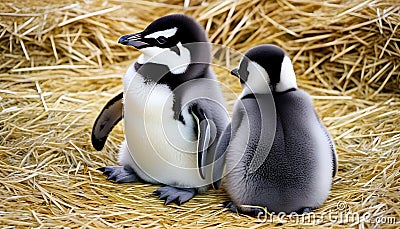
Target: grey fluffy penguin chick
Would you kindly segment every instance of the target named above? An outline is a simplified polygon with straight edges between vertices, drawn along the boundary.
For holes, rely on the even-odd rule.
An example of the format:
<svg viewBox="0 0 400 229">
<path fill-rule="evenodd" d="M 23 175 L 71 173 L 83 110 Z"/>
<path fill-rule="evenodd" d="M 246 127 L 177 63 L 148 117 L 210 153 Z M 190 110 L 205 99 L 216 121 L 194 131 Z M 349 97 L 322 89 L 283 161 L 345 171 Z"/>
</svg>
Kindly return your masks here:
<svg viewBox="0 0 400 229">
<path fill-rule="evenodd" d="M 225 102 L 214 72 L 210 67 L 211 55 L 211 49 L 203 28 L 193 18 L 180 14 L 173 14 L 159 18 L 147 26 L 143 32 L 122 36 L 118 42 L 123 45 L 132 46 L 142 52 L 138 58 L 128 69 L 123 78 L 123 92 L 108 102 L 99 115 L 93 127 L 92 136 L 92 144 L 98 150 L 102 150 L 108 135 L 112 129 L 123 117 L 125 137 L 120 149 L 118 166 L 106 166 L 99 169 L 110 179 L 118 183 L 143 181 L 155 184 L 164 184 L 165 186 L 155 191 L 154 195 L 165 200 L 165 205 L 175 201 L 179 205 L 189 200 L 197 193 L 202 193 L 211 187 L 218 188 L 222 174 L 224 164 L 222 159 L 216 162 L 216 146 L 220 135 L 229 122 L 229 117 L 224 106 Z"/>
<path fill-rule="evenodd" d="M 311 97 L 305 91 L 298 89 L 292 63 L 285 51 L 275 45 L 259 45 L 249 50 L 241 60 L 238 68 L 232 70 L 231 73 L 240 79 L 243 90 L 233 109 L 232 120 L 221 137 L 217 148 L 217 154 L 222 155 L 226 158 L 226 169 L 227 173 L 224 179 L 224 186 L 231 199 L 223 204 L 232 211 L 255 216 L 265 213 L 265 208 L 268 212 L 303 213 L 308 212 L 321 206 L 328 197 L 332 182 L 337 170 L 337 156 L 332 138 L 316 113 Z"/>
</svg>

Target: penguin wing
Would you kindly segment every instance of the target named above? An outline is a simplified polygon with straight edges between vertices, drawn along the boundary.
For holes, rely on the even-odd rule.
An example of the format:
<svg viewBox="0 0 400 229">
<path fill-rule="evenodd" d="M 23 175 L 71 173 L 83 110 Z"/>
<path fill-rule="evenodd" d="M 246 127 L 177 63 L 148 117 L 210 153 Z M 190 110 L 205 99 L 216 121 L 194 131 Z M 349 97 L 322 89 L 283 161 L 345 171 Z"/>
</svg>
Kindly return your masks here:
<svg viewBox="0 0 400 229">
<path fill-rule="evenodd" d="M 338 165 L 336 152 L 333 139 L 332 140 L 332 136 L 329 133 L 325 126 L 322 122 L 315 110 L 314 111 L 315 115 L 317 119 L 318 120 L 320 125 L 326 136 L 331 149 L 332 157 L 332 177 L 335 177 L 337 173 L 338 169 Z"/>
<path fill-rule="evenodd" d="M 222 179 L 223 171 L 225 163 L 225 153 L 231 139 L 231 124 L 230 122 L 221 135 L 218 142 L 215 155 L 213 170 L 213 182 L 212 184 L 214 189 L 218 189 L 220 187 Z"/>
<path fill-rule="evenodd" d="M 331 146 L 332 157 L 332 161 L 333 169 L 332 177 L 335 177 L 338 171 L 338 160 L 336 151 L 334 145 L 332 137 L 329 134 L 329 140 L 328 140 Z M 329 132 L 326 129 L 324 130 L 327 132 Z"/>
<path fill-rule="evenodd" d="M 99 151 L 104 147 L 106 139 L 113 128 L 123 117 L 123 106 L 122 102 L 123 96 L 122 92 L 116 96 L 109 101 L 104 107 L 98 116 L 93 126 L 91 138 L 93 147 Z"/>
<path fill-rule="evenodd" d="M 210 144 L 211 134 L 211 123 L 203 109 L 202 110 L 198 104 L 194 104 L 191 108 L 191 113 L 197 123 L 198 133 L 198 140 L 197 151 L 198 155 L 197 159 L 197 163 L 199 170 L 200 175 L 204 180 L 205 178 L 205 170 L 207 154 L 207 150 Z"/>
</svg>

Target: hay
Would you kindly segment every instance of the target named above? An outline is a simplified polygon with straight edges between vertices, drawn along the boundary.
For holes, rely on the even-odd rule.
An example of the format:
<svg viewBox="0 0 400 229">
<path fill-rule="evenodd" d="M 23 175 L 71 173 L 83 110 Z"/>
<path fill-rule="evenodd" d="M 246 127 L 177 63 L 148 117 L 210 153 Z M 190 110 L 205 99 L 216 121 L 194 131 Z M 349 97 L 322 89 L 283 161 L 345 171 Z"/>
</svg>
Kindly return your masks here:
<svg viewBox="0 0 400 229">
<path fill-rule="evenodd" d="M 199 195 L 183 206 L 166 206 L 149 194 L 159 186 L 144 184 L 111 184 L 95 168 L 109 164 L 116 164 L 118 145 L 124 136 L 121 123 L 114 129 L 103 151 L 97 152 L 90 146 L 90 132 L 93 121 L 106 101 L 121 90 L 121 75 L 139 52 L 116 43 L 119 35 L 142 30 L 152 20 L 168 13 L 181 12 L 194 16 L 204 25 L 212 42 L 225 45 L 243 52 L 256 44 L 273 43 L 285 48 L 294 61 L 299 85 L 313 96 L 317 110 L 335 139 L 339 156 L 339 170 L 327 202 L 315 213 L 341 212 L 370 213 L 371 222 L 349 222 L 338 220 L 337 227 L 347 226 L 371 227 L 378 224 L 373 221 L 386 219 L 386 226 L 395 228 L 391 220 L 400 221 L 399 189 L 400 185 L 400 98 L 399 94 L 400 36 L 400 3 L 396 1 L 370 0 L 338 1 L 281 0 L 267 4 L 261 1 L 163 1 L 155 2 L 118 0 L 106 1 L 95 0 L 84 2 L 47 0 L 30 2 L 30 6 L 14 1 L 0 3 L 0 107 L 0 225 L 7 227 L 86 227 L 90 228 L 113 227 L 234 227 L 295 226 L 293 222 L 281 223 L 275 215 L 274 222 L 261 223 L 256 219 L 228 212 L 219 205 L 228 198 L 222 189 Z M 241 90 L 237 82 L 224 68 L 216 68 L 220 80 L 237 93 Z M 319 221 L 314 224 L 328 226 L 334 224 L 325 214 L 325 222 Z M 228 108 L 232 107 L 233 97 L 228 97 Z M 232 95 L 225 89 L 226 96 Z"/>
</svg>

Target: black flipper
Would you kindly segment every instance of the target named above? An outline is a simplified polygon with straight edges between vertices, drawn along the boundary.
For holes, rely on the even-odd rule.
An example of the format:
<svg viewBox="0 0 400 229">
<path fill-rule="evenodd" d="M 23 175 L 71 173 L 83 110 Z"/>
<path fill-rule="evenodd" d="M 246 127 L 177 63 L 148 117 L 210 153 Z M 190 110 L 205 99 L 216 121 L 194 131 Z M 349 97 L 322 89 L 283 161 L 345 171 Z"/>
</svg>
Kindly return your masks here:
<svg viewBox="0 0 400 229">
<path fill-rule="evenodd" d="M 198 158 L 198 167 L 200 175 L 204 180 L 205 178 L 205 170 L 207 154 L 207 151 L 210 145 L 211 133 L 211 125 L 210 121 L 204 111 L 196 104 L 195 104 L 191 107 L 191 111 L 190 109 L 192 115 L 195 119 L 197 123 L 198 131 L 198 144 L 197 148 Z"/>
<path fill-rule="evenodd" d="M 212 184 L 214 189 L 218 189 L 220 187 L 222 179 L 225 162 L 225 156 L 226 150 L 230 142 L 231 134 L 231 123 L 229 123 L 220 137 L 217 145 L 214 162 L 213 171 L 213 182 Z"/>
<path fill-rule="evenodd" d="M 333 165 L 333 170 L 332 177 L 335 177 L 338 171 L 338 161 L 336 151 L 333 147 L 332 149 Z M 333 146 L 333 141 L 331 137 L 330 140 L 332 143 Z"/>
<path fill-rule="evenodd" d="M 106 140 L 109 134 L 112 130 L 115 125 L 122 119 L 123 115 L 123 106 L 122 102 L 123 96 L 122 92 L 116 96 L 109 101 L 104 107 L 98 116 L 93 126 L 92 130 L 92 134 L 91 138 L 93 147 L 99 151 L 104 147 Z"/>
</svg>

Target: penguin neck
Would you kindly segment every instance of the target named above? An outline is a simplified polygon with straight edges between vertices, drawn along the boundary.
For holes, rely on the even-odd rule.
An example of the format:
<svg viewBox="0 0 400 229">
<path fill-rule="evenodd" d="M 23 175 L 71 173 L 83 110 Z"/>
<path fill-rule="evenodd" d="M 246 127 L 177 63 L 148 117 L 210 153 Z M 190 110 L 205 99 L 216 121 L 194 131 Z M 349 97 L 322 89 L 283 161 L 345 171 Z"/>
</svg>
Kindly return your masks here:
<svg viewBox="0 0 400 229">
<path fill-rule="evenodd" d="M 190 64 L 187 71 L 181 74 L 174 74 L 170 72 L 168 66 L 153 63 L 149 63 L 141 64 L 139 62 L 135 62 L 134 65 L 135 71 L 144 78 L 144 82 L 147 84 L 163 84 L 168 86 L 171 91 L 174 95 L 173 105 L 174 119 L 179 121 L 185 125 L 186 121 L 181 114 L 181 105 L 180 96 L 176 96 L 176 93 L 181 90 L 176 90 L 179 86 L 193 79 L 203 78 L 208 77 L 209 65 L 207 64 Z"/>
<path fill-rule="evenodd" d="M 142 53 L 135 64 L 135 70 L 141 74 L 147 81 L 164 84 L 170 87 L 171 90 L 175 89 L 179 85 L 192 79 L 201 78 L 208 74 L 206 74 L 211 58 L 211 54 L 210 44 L 205 42 L 195 43 L 183 43 L 179 42 L 176 46 L 169 48 L 149 47 L 141 49 Z"/>
<path fill-rule="evenodd" d="M 256 97 L 256 95 L 254 94 L 246 94 L 242 96 L 241 99 L 241 100 L 248 99 L 255 99 Z"/>
<path fill-rule="evenodd" d="M 243 94 L 239 97 L 242 99 L 255 99 L 257 97 L 266 96 L 270 96 L 272 95 L 273 97 L 277 96 L 284 95 L 291 92 L 299 90 L 296 88 L 291 88 L 284 91 L 272 91 L 272 93 L 241 93 Z"/>
<path fill-rule="evenodd" d="M 177 87 L 182 84 L 190 80 L 199 78 L 203 78 L 206 74 L 205 74 L 209 66 L 208 64 L 189 64 L 189 65 L 186 71 L 180 74 L 175 74 L 165 65 L 153 63 L 149 63 L 141 64 L 137 61 L 134 65 L 135 71 L 145 78 L 145 82 L 152 83 L 162 84 L 166 85 L 173 91 Z"/>
<path fill-rule="evenodd" d="M 170 70 L 174 74 L 181 74 L 185 72 L 191 62 L 191 53 L 189 49 L 184 46 L 180 41 L 177 45 L 171 48 L 162 48 L 155 46 L 144 48 L 141 50 L 142 52 L 137 61 L 140 64 L 153 63 L 157 64 L 166 65 Z"/>
<path fill-rule="evenodd" d="M 276 95 L 281 95 L 286 94 L 290 92 L 295 91 L 298 89 L 294 87 L 292 88 L 290 88 L 284 91 L 275 91 L 271 94 Z"/>
</svg>

